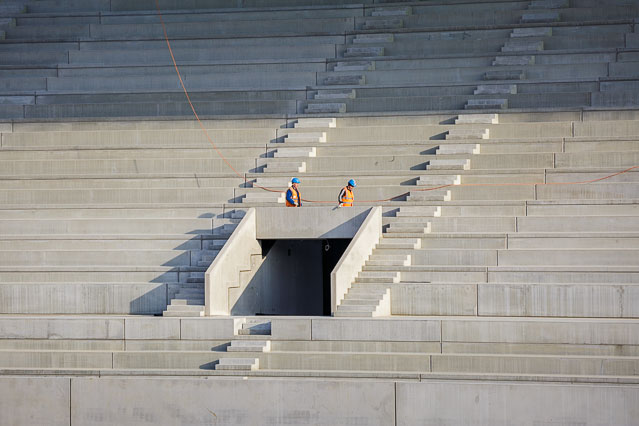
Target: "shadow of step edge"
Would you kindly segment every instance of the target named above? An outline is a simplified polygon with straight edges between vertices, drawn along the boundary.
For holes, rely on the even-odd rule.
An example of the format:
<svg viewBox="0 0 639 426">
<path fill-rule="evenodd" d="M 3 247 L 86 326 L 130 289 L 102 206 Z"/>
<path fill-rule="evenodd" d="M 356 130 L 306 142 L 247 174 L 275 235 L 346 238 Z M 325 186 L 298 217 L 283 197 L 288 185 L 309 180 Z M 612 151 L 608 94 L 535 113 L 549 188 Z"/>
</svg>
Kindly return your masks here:
<svg viewBox="0 0 639 426">
<path fill-rule="evenodd" d="M 323 81 L 323 85 L 329 86 L 334 85 L 365 85 L 365 75 L 335 75 L 326 77 Z"/>
<path fill-rule="evenodd" d="M 432 159 L 434 160 L 429 160 L 429 164 L 426 166 L 427 170 L 470 170 L 470 159 Z"/>
<path fill-rule="evenodd" d="M 467 143 L 465 144 L 452 144 L 440 145 L 436 150 L 436 155 L 441 155 L 464 154 L 480 154 L 480 144 Z"/>
<path fill-rule="evenodd" d="M 242 203 L 274 203 L 281 204 L 285 203 L 285 193 L 278 193 L 266 191 L 260 191 L 258 192 L 252 192 L 246 193 L 242 199 Z"/>
<path fill-rule="evenodd" d="M 463 114 L 459 115 L 455 121 L 455 124 L 499 124 L 499 118 L 498 114 Z"/>
<path fill-rule="evenodd" d="M 404 27 L 404 20 L 399 18 L 394 19 L 370 19 L 366 20 L 363 26 L 363 30 L 375 30 L 382 29 L 380 30 L 389 29 L 399 29 Z"/>
<path fill-rule="evenodd" d="M 22 14 L 27 12 L 27 5 L 20 3 L 0 3 L 0 16 L 5 17 L 11 17 L 8 15 L 17 15 Z"/>
<path fill-rule="evenodd" d="M 248 371 L 254 371 L 259 370 L 259 358 L 220 358 L 219 363 L 215 365 L 215 370 L 225 370 Z"/>
<path fill-rule="evenodd" d="M 227 348 L 227 352 L 271 352 L 271 340 L 233 340 Z"/>
<path fill-rule="evenodd" d="M 298 133 L 291 133 L 287 134 L 285 138 L 285 142 L 298 143 L 302 142 L 303 143 L 326 143 L 326 132 L 300 132 Z M 322 123 L 318 121 L 317 124 Z"/>
<path fill-rule="evenodd" d="M 496 70 L 494 71 L 488 71 L 484 73 L 483 78 L 485 80 L 521 80 L 525 79 L 525 72 L 522 70 Z"/>
<path fill-rule="evenodd" d="M 497 56 L 492 62 L 492 66 L 522 66 L 533 65 L 536 63 L 536 59 L 534 55 L 503 55 L 501 56 Z M 524 79 L 519 76 L 515 78 L 508 77 L 506 78 L 496 78 L 491 80 L 517 80 Z M 513 71 L 512 75 L 516 75 Z M 485 78 L 486 81 L 490 79 Z"/>
<path fill-rule="evenodd" d="M 277 158 L 288 158 L 311 157 L 316 157 L 316 147 L 292 147 L 290 148 L 277 148 L 277 149 L 274 155 Z"/>
<path fill-rule="evenodd" d="M 359 34 L 354 37 L 353 42 L 355 44 L 382 43 L 390 43 L 394 42 L 394 34 Z"/>
<path fill-rule="evenodd" d="M 427 218 L 432 217 L 441 217 L 441 206 L 402 206 L 396 214 L 396 218 L 411 217 L 423 217 Z"/>
<path fill-rule="evenodd" d="M 349 62 L 343 61 L 345 62 L 337 62 L 332 71 L 338 72 L 361 71 L 375 71 L 375 61 L 347 61 Z"/>
<path fill-rule="evenodd" d="M 508 99 L 469 99 L 466 105 L 465 104 L 465 109 L 508 109 Z"/>
<path fill-rule="evenodd" d="M 361 47 L 357 46 L 358 47 L 347 47 L 343 54 L 343 58 L 360 57 L 365 57 L 384 56 L 385 52 L 384 51 L 384 47 L 372 46 Z"/>
<path fill-rule="evenodd" d="M 544 43 L 543 41 L 520 39 L 515 39 L 509 39 L 501 49 L 501 52 L 508 53 L 519 52 L 544 51 Z"/>
<path fill-rule="evenodd" d="M 487 128 L 483 128 L 455 128 L 449 129 L 446 135 L 446 140 L 471 139 L 489 139 L 490 135 L 490 130 Z"/>
<path fill-rule="evenodd" d="M 377 249 L 417 249 L 421 248 L 421 243 L 422 241 L 420 237 L 393 237 L 392 234 L 387 234 L 385 233 L 380 240 L 380 241 L 376 246 Z"/>
<path fill-rule="evenodd" d="M 412 6 L 407 6 L 405 7 L 398 7 L 380 8 L 376 8 L 371 12 L 371 16 L 375 17 L 392 16 L 407 16 L 412 15 Z"/>
<path fill-rule="evenodd" d="M 294 125 L 295 128 L 336 128 L 336 118 L 299 118 Z"/>
<path fill-rule="evenodd" d="M 346 103 L 309 103 L 303 112 L 307 114 L 334 113 L 346 113 Z"/>
<path fill-rule="evenodd" d="M 319 90 L 314 94 L 314 99 L 318 100 L 331 99 L 356 99 L 356 94 L 355 89 L 337 89 L 335 90 Z"/>
<path fill-rule="evenodd" d="M 506 84 L 504 85 L 478 85 L 474 92 L 475 95 L 479 95 L 488 94 L 492 95 L 499 94 L 517 94 L 517 85 L 511 84 Z"/>
<path fill-rule="evenodd" d="M 528 9 L 532 10 L 537 9 L 551 9 L 568 8 L 570 7 L 569 0 L 534 0 L 528 5 Z"/>
<path fill-rule="evenodd" d="M 271 319 L 248 318 L 244 320 L 241 326 L 237 331 L 237 335 L 271 335 Z"/>
<path fill-rule="evenodd" d="M 534 27 L 530 28 L 514 28 L 509 37 L 514 38 L 539 37 L 548 37 L 552 36 L 552 27 Z"/>
<path fill-rule="evenodd" d="M 306 162 L 271 162 L 266 164 L 264 168 L 264 173 L 302 173 L 306 172 Z"/>
<path fill-rule="evenodd" d="M 551 11 L 553 12 L 527 12 L 523 13 L 521 18 L 520 23 L 524 24 L 535 23 L 549 23 L 556 22 L 560 21 L 560 16 L 559 12 Z"/>
</svg>

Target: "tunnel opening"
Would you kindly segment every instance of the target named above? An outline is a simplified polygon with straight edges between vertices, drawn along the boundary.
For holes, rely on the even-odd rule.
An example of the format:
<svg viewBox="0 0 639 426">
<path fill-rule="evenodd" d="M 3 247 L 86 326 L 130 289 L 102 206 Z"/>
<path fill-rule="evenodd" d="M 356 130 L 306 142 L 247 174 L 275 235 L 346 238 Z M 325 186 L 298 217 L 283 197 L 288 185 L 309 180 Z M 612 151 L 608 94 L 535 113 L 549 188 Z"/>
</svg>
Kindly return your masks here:
<svg viewBox="0 0 639 426">
<path fill-rule="evenodd" d="M 352 240 L 348 239 L 269 239 L 259 240 L 262 248 L 262 258 L 254 261 L 260 265 L 253 271 L 248 284 L 231 309 L 231 315 L 277 315 L 300 316 L 331 316 L 331 272 L 337 264 Z"/>
</svg>

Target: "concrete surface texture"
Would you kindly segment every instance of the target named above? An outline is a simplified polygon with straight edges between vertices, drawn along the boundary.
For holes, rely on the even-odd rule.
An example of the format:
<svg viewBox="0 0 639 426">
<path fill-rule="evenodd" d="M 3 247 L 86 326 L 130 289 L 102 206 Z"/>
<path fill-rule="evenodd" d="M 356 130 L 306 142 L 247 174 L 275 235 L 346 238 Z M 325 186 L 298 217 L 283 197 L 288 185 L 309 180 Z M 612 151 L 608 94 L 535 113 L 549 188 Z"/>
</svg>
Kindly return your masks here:
<svg viewBox="0 0 639 426">
<path fill-rule="evenodd" d="M 339 1 L 159 1 L 176 59 L 203 126 L 194 120 L 170 61 L 154 1 L 13 1 L 0 4 L 0 412 L 6 424 L 427 424 L 611 424 L 635 424 L 639 363 L 639 154 L 637 2 L 625 0 L 359 2 L 356 6 Z M 301 179 L 302 209 L 286 209 L 281 201 L 293 176 Z M 357 179 L 354 208 L 335 209 L 337 193 L 350 178 Z"/>
</svg>

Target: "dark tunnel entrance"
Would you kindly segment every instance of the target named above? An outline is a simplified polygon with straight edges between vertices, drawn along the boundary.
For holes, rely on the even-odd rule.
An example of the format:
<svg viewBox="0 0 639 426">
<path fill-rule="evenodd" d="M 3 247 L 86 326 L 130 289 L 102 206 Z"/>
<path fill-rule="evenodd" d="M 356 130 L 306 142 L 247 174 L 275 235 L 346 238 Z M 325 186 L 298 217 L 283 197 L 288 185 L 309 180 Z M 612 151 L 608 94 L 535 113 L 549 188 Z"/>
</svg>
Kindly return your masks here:
<svg viewBox="0 0 639 426">
<path fill-rule="evenodd" d="M 246 288 L 231 310 L 231 315 L 279 315 L 302 316 L 331 316 L 331 287 L 330 276 L 352 239 L 306 239 L 302 240 L 284 239 L 282 240 L 260 240 L 262 248 L 262 262 L 251 278 Z"/>
</svg>

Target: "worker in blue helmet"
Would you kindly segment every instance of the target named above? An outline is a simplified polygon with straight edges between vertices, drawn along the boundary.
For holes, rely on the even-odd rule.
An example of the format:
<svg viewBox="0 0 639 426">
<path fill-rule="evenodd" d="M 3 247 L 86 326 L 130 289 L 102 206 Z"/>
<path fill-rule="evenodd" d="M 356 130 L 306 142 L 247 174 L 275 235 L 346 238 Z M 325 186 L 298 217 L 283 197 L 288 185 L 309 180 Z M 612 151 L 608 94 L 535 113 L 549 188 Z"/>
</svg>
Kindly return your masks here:
<svg viewBox="0 0 639 426">
<path fill-rule="evenodd" d="M 354 179 L 350 179 L 347 184 L 340 192 L 338 198 L 338 207 L 352 207 L 354 203 L 354 199 L 353 188 L 357 187 Z"/>
<path fill-rule="evenodd" d="M 300 181 L 297 177 L 293 177 L 291 181 L 291 185 L 288 189 L 286 193 L 286 207 L 302 207 L 301 196 L 299 190 Z"/>
</svg>

